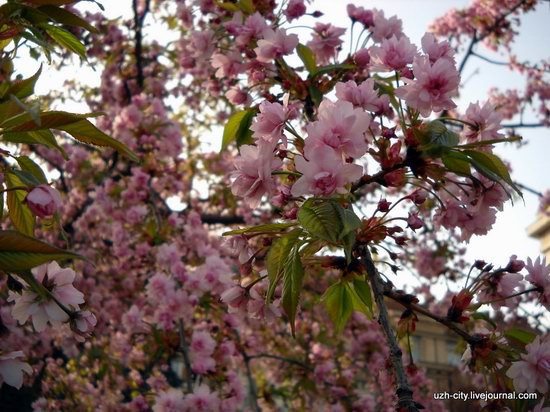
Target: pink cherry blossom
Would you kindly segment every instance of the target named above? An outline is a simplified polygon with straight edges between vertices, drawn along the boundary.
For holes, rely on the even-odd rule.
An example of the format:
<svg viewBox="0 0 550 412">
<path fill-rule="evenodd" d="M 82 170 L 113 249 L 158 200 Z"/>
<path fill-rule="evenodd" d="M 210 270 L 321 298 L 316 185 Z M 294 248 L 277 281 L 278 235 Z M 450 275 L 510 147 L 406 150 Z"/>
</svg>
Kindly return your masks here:
<svg viewBox="0 0 550 412">
<path fill-rule="evenodd" d="M 265 101 L 260 104 L 259 109 L 259 113 L 255 118 L 253 123 L 250 128 L 254 132 L 253 135 L 256 139 L 261 139 L 275 144 L 281 139 L 286 140 L 283 134 L 285 123 L 289 118 L 291 114 L 287 108 L 279 103 L 273 103 Z"/>
<path fill-rule="evenodd" d="M 365 154 L 367 149 L 367 142 L 365 136 L 371 122 L 371 116 L 360 109 L 355 109 L 350 102 L 340 100 L 333 102 L 328 99 L 324 99 L 319 106 L 318 115 L 318 121 L 312 123 L 307 126 L 308 137 L 305 141 L 305 153 L 308 158 L 311 156 L 311 151 L 319 147 L 327 146 L 346 157 L 359 158 Z"/>
<path fill-rule="evenodd" d="M 21 351 L 16 351 L 5 353 L 0 352 L 0 388 L 4 382 L 5 383 L 20 390 L 23 382 L 23 373 L 32 374 L 33 370 L 30 365 L 17 359 L 24 357 L 24 353 Z"/>
<path fill-rule="evenodd" d="M 309 152 L 308 160 L 302 157 L 297 157 L 295 161 L 297 170 L 303 174 L 293 185 L 291 190 L 292 196 L 300 196 L 306 194 L 312 194 L 316 196 L 326 196 L 336 193 L 347 193 L 345 185 L 355 181 L 361 177 L 363 170 L 361 166 L 354 164 L 344 163 L 340 155 L 331 148 L 327 146 L 319 146 Z"/>
<path fill-rule="evenodd" d="M 369 51 L 371 60 L 370 69 L 374 71 L 398 71 L 405 68 L 407 65 L 412 63 L 414 58 L 417 54 L 417 49 L 405 35 L 398 38 L 395 35 L 388 39 L 383 39 L 380 46 L 372 46 Z"/>
<path fill-rule="evenodd" d="M 442 58 L 446 58 L 454 63 L 454 52 L 449 42 L 447 41 L 437 42 L 437 41 L 434 35 L 430 33 L 426 33 L 421 40 L 422 49 L 425 54 L 428 55 L 429 59 L 432 64 L 438 60 Z"/>
<path fill-rule="evenodd" d="M 303 0 L 290 0 L 284 12 L 283 13 L 287 18 L 289 22 L 302 16 L 306 13 L 306 7 Z"/>
<path fill-rule="evenodd" d="M 42 218 L 52 217 L 57 211 L 61 205 L 61 198 L 59 192 L 55 189 L 47 185 L 42 184 L 35 187 L 29 192 L 25 198 L 25 202 L 33 214 Z"/>
<path fill-rule="evenodd" d="M 208 332 L 202 331 L 194 331 L 191 340 L 190 348 L 194 353 L 199 354 L 206 356 L 209 356 L 213 353 L 216 346 L 216 342 L 215 341 Z"/>
<path fill-rule="evenodd" d="M 236 44 L 240 46 L 244 46 L 250 43 L 253 39 L 257 39 L 261 38 L 264 31 L 269 28 L 264 18 L 259 12 L 255 12 L 255 13 L 247 17 L 243 26 L 239 29 L 239 33 L 236 39 Z"/>
<path fill-rule="evenodd" d="M 520 392 L 532 392 L 536 390 L 542 393 L 546 393 L 550 379 L 550 339 L 548 335 L 544 335 L 544 337 L 538 336 L 529 344 L 525 348 L 527 353 L 521 355 L 521 360 L 514 362 L 505 374 L 513 380 L 514 388 Z"/>
<path fill-rule="evenodd" d="M 314 33 L 312 39 L 306 45 L 314 52 L 318 62 L 321 64 L 327 64 L 331 59 L 335 58 L 338 52 L 338 48 L 342 45 L 343 41 L 340 37 L 345 33 L 346 29 L 342 28 L 336 27 L 328 23 L 327 24 L 321 23 L 316 23 L 314 27 Z"/>
<path fill-rule="evenodd" d="M 237 309 L 245 307 L 249 301 L 249 297 L 245 288 L 240 286 L 235 286 L 228 289 L 221 294 L 220 300 L 226 304 L 231 308 Z"/>
<path fill-rule="evenodd" d="M 183 411 L 196 412 L 219 412 L 219 405 L 220 401 L 216 394 L 210 390 L 210 388 L 205 384 L 201 384 L 193 390 L 193 393 L 186 395 L 184 401 L 185 406 Z"/>
<path fill-rule="evenodd" d="M 97 324 L 97 320 L 94 314 L 87 310 L 76 313 L 75 319 L 71 321 L 71 328 L 75 333 L 75 339 L 80 342 L 84 342 L 86 338 L 91 336 L 92 331 Z"/>
<path fill-rule="evenodd" d="M 229 238 L 228 243 L 229 248 L 233 250 L 238 257 L 239 262 L 242 264 L 250 260 L 253 254 L 253 251 L 249 244 L 247 237 L 243 235 L 236 235 Z"/>
<path fill-rule="evenodd" d="M 233 87 L 227 91 L 225 95 L 228 100 L 233 104 L 238 105 L 243 105 L 248 106 L 252 100 L 249 94 L 244 90 L 238 87 Z"/>
<path fill-rule="evenodd" d="M 473 125 L 474 126 L 467 125 L 465 129 L 465 137 L 470 141 L 477 141 L 497 139 L 502 138 L 503 134 L 499 133 L 501 126 L 502 117 L 500 113 L 496 111 L 493 105 L 487 102 L 482 106 L 477 102 L 476 104 L 472 103 L 468 106 L 465 115 L 464 120 Z"/>
<path fill-rule="evenodd" d="M 335 85 L 337 99 L 351 102 L 356 107 L 360 107 L 371 112 L 377 112 L 379 108 L 378 104 L 380 99 L 377 92 L 374 87 L 375 84 L 374 79 L 370 78 L 357 85 L 356 81 L 350 80 L 344 83 L 340 82 Z"/>
<path fill-rule="evenodd" d="M 16 303 L 12 309 L 12 315 L 20 324 L 24 324 L 30 316 L 32 320 L 35 331 L 40 332 L 45 329 L 48 323 L 52 325 L 57 325 L 68 320 L 69 316 L 54 300 L 40 296 L 29 288 L 25 288 L 20 295 L 10 291 L 8 301 Z M 50 292 L 60 303 L 78 311 L 79 304 L 84 303 L 84 295 L 73 286 L 73 282 L 76 274 L 71 268 L 60 268 L 56 261 L 44 264 L 32 269 L 32 273 L 37 281 L 46 287 Z"/>
<path fill-rule="evenodd" d="M 183 397 L 182 389 L 171 388 L 166 391 L 160 392 L 158 394 L 155 398 L 155 403 L 152 409 L 155 412 L 180 412 L 184 410 L 185 405 Z"/>
<path fill-rule="evenodd" d="M 503 274 L 495 275 L 487 281 L 487 286 L 479 292 L 479 299 L 483 302 L 488 302 L 495 301 L 490 304 L 496 309 L 497 309 L 503 306 L 510 305 L 517 301 L 517 298 L 505 299 L 517 292 L 521 289 L 521 282 L 523 279 L 523 275 L 516 273 L 505 273 Z"/>
<path fill-rule="evenodd" d="M 258 206 L 264 194 L 271 195 L 275 187 L 275 183 L 271 175 L 272 171 L 280 167 L 283 162 L 279 159 L 275 159 L 272 154 L 268 155 L 263 154 L 261 148 L 257 146 L 247 145 L 243 145 L 240 149 L 240 156 L 235 161 L 235 166 L 236 170 L 232 173 L 233 181 L 231 185 L 231 190 L 235 195 L 243 198 L 250 208 L 254 208 Z"/>
<path fill-rule="evenodd" d="M 405 100 L 409 106 L 416 109 L 425 117 L 429 116 L 433 112 L 437 112 L 447 109 L 452 109 L 457 106 L 450 98 L 457 94 L 460 77 L 456 67 L 447 59 L 439 59 L 433 64 L 425 57 L 415 57 L 413 64 L 414 80 L 403 78 L 406 85 L 398 88 L 394 93 L 399 97 Z"/>
<path fill-rule="evenodd" d="M 540 301 L 546 308 L 550 309 L 550 265 L 546 265 L 546 257 L 539 257 L 534 261 L 527 257 L 527 262 L 525 268 L 529 274 L 525 278 L 526 280 L 537 287 L 542 289 L 540 296 Z"/>
<path fill-rule="evenodd" d="M 372 37 L 375 42 L 380 42 L 384 39 L 388 39 L 395 35 L 397 38 L 402 34 L 402 21 L 397 16 L 393 16 L 388 19 L 385 16 L 383 10 L 373 9 L 372 11 L 374 16 L 373 19 L 373 24 L 370 28 L 372 33 Z"/>
<path fill-rule="evenodd" d="M 258 60 L 262 62 L 270 62 L 273 60 L 292 53 L 298 44 L 299 40 L 297 34 L 291 34 L 287 35 L 285 29 L 279 29 L 273 30 L 269 28 L 264 31 L 262 39 L 257 42 L 258 47 L 254 49 Z"/>
<path fill-rule="evenodd" d="M 373 12 L 362 7 L 358 7 L 353 4 L 347 4 L 347 11 L 348 15 L 354 22 L 356 21 L 362 23 L 365 27 L 369 27 L 373 25 L 373 19 L 374 17 Z"/>
<path fill-rule="evenodd" d="M 229 53 L 216 53 L 212 55 L 212 61 L 211 63 L 213 68 L 217 69 L 215 75 L 218 78 L 233 78 L 243 71 L 243 65 L 241 61 L 241 55 L 236 52 L 231 52 Z"/>
</svg>

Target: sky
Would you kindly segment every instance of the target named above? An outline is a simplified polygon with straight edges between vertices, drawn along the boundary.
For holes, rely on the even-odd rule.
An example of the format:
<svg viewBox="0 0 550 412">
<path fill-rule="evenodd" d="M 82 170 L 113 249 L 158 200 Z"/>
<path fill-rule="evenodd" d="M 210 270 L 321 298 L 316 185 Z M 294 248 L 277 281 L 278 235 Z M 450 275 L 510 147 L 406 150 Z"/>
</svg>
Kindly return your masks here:
<svg viewBox="0 0 550 412">
<path fill-rule="evenodd" d="M 527 236 L 527 227 L 536 220 L 538 201 L 536 196 L 526 192 L 523 201 L 508 202 L 503 213 L 500 213 L 493 229 L 486 237 L 474 237 L 469 245 L 467 257 L 472 260 L 482 258 L 498 265 L 506 263 L 510 255 L 515 254 L 522 258 L 539 256 L 540 250 L 538 241 Z M 520 149 L 514 146 L 500 147 L 495 151 L 504 159 L 510 161 L 513 167 L 513 178 L 518 182 L 541 192 L 550 188 L 550 162 L 547 158 L 550 154 L 550 129 L 523 129 L 519 131 L 528 143 Z M 378 8 L 384 10 L 386 17 L 396 14 L 403 20 L 404 32 L 418 46 L 421 38 L 433 20 L 451 8 L 465 6 L 469 1 L 461 0 L 355 0 L 354 4 L 368 8 Z M 495 85 L 506 88 L 523 87 L 523 80 L 505 67 L 494 66 L 471 57 L 465 68 L 462 79 L 469 79 L 457 103 L 461 109 L 465 109 L 470 102 L 485 100 L 489 88 Z M 513 47 L 520 61 L 550 58 L 550 49 L 547 42 L 550 37 L 550 7 L 548 3 L 523 17 L 520 35 Z M 324 15 L 319 21 L 330 22 L 339 27 L 350 27 L 345 7 L 347 2 L 329 0 L 314 0 L 310 9 L 323 11 Z M 46 69 L 37 86 L 37 92 L 46 94 L 52 89 L 62 87 L 63 80 L 72 74 L 73 68 L 67 68 L 65 72 L 56 72 Z M 131 16 L 131 0 L 104 0 L 105 13 L 108 17 Z M 79 68 L 79 77 L 93 84 L 99 84 L 99 73 L 92 70 Z M 305 40 L 308 38 L 307 31 L 296 29 L 296 33 Z M 494 53 L 480 48 L 480 52 L 489 57 L 498 58 Z M 85 7 L 97 12 L 97 6 L 88 3 Z M 221 141 L 221 135 L 212 137 Z M 344 51 L 349 49 L 344 44 Z"/>
</svg>

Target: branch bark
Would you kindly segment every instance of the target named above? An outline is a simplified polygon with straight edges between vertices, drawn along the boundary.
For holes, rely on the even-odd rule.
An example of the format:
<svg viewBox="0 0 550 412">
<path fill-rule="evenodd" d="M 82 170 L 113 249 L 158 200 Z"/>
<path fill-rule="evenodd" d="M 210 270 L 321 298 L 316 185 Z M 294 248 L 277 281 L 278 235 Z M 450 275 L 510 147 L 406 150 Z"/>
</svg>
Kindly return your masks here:
<svg viewBox="0 0 550 412">
<path fill-rule="evenodd" d="M 150 0 L 145 0 L 144 5 L 144 9 L 140 14 L 138 4 L 138 0 L 133 0 L 132 4 L 134 15 L 135 44 L 134 55 L 136 64 L 137 74 L 137 83 L 140 89 L 143 89 L 144 83 L 143 60 L 142 50 L 143 28 L 144 21 L 147 14 L 150 8 Z"/>
<path fill-rule="evenodd" d="M 395 373 L 397 384 L 396 394 L 398 399 L 397 400 L 396 408 L 398 411 L 419 412 L 419 405 L 413 398 L 413 391 L 408 381 L 402 359 L 402 352 L 397 342 L 393 329 L 390 324 L 387 308 L 384 299 L 384 287 L 383 282 L 374 264 L 367 245 L 360 245 L 357 249 L 364 263 L 374 296 L 379 312 L 379 321 L 390 348 L 390 359 Z"/>
<path fill-rule="evenodd" d="M 178 327 L 180 343 L 180 349 L 182 353 L 184 361 L 184 365 L 186 370 L 186 384 L 188 393 L 192 393 L 193 375 L 191 364 L 189 356 L 189 350 L 185 336 L 185 331 L 183 321 L 184 320 L 180 318 L 178 322 Z"/>
</svg>

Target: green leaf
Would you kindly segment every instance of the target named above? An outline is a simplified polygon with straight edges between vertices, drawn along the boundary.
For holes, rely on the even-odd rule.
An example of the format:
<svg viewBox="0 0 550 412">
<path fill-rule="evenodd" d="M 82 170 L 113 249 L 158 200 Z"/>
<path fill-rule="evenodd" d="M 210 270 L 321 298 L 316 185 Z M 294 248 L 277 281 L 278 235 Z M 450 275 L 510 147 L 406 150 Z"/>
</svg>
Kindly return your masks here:
<svg viewBox="0 0 550 412">
<path fill-rule="evenodd" d="M 63 156 L 67 161 L 68 157 L 64 149 L 60 146 L 58 144 L 52 132 L 48 129 L 39 130 L 26 132 L 5 132 L 2 136 L 2 140 L 13 143 L 37 144 L 41 144 L 60 151 Z"/>
<path fill-rule="evenodd" d="M 233 12 L 237 12 L 241 10 L 239 8 L 236 4 L 229 2 L 216 1 L 216 4 L 223 9 L 229 11 Z"/>
<path fill-rule="evenodd" d="M 455 173 L 459 175 L 464 175 L 468 176 L 471 175 L 470 164 L 469 158 L 461 152 L 451 151 L 446 151 L 442 153 L 441 159 L 446 168 L 450 171 Z"/>
<path fill-rule="evenodd" d="M 354 304 L 354 310 L 359 311 L 363 313 L 369 317 L 369 319 L 372 319 L 374 315 L 373 308 L 373 303 L 371 290 L 370 285 L 367 281 L 361 278 L 356 278 L 350 283 L 350 287 L 353 291 L 352 296 Z"/>
<path fill-rule="evenodd" d="M 83 259 L 83 257 L 75 253 L 61 249 L 49 244 L 34 238 L 15 231 L 7 230 L 9 231 L 0 231 L 0 270 L 7 272 L 21 272 L 54 260 Z"/>
<path fill-rule="evenodd" d="M 229 231 L 222 233 L 222 236 L 229 236 L 240 235 L 249 233 L 270 232 L 279 232 L 282 230 L 296 225 L 296 223 L 274 223 L 272 224 L 267 224 L 255 226 L 239 229 Z"/>
<path fill-rule="evenodd" d="M 523 139 L 521 136 L 512 136 L 506 138 L 485 140 L 477 142 L 464 144 L 457 146 L 458 147 L 462 149 L 464 149 L 480 147 L 486 146 L 498 143 L 505 143 L 503 142 L 510 143 L 520 141 Z"/>
<path fill-rule="evenodd" d="M 32 237 L 34 231 L 35 221 L 35 217 L 24 202 L 24 200 L 28 192 L 24 190 L 12 190 L 7 192 L 7 203 L 10 219 L 16 230 Z M 21 180 L 17 176 L 12 173 L 5 173 L 4 177 L 8 188 L 12 188 L 21 186 L 25 186 Z"/>
<path fill-rule="evenodd" d="M 225 150 L 232 141 L 236 141 L 238 146 L 248 143 L 250 140 L 252 133 L 250 129 L 251 124 L 256 111 L 252 109 L 246 109 L 233 114 L 228 120 L 224 128 L 221 151 Z"/>
<path fill-rule="evenodd" d="M 37 72 L 32 76 L 26 79 L 20 80 L 11 85 L 2 96 L 2 100 L 7 96 L 13 95 L 19 99 L 23 99 L 33 94 L 34 92 L 34 87 L 41 73 L 42 69 L 42 64 Z"/>
<path fill-rule="evenodd" d="M 304 275 L 304 269 L 300 257 L 298 245 L 295 245 L 291 252 L 286 260 L 284 269 L 282 295 L 281 305 L 289 319 L 292 335 L 295 336 L 295 321 Z"/>
<path fill-rule="evenodd" d="M 509 184 L 519 195 L 523 195 L 520 190 L 512 180 L 508 169 L 499 157 L 491 153 L 470 150 L 466 150 L 462 152 L 467 155 L 471 159 L 472 165 L 477 171 L 486 177 L 496 182 L 502 180 Z"/>
<path fill-rule="evenodd" d="M 313 78 L 333 71 L 342 70 L 346 71 L 349 70 L 353 70 L 357 68 L 355 65 L 349 64 L 332 64 L 325 66 L 321 67 L 310 73 L 310 77 Z"/>
<path fill-rule="evenodd" d="M 337 333 L 341 333 L 347 323 L 353 312 L 353 300 L 345 283 L 345 281 L 339 281 L 328 288 L 320 299 L 324 301 L 328 313 L 331 320 L 335 326 Z"/>
<path fill-rule="evenodd" d="M 511 340 L 516 341 L 524 345 L 530 344 L 536 337 L 538 335 L 530 331 L 525 330 L 518 328 L 511 328 L 504 332 L 505 337 Z"/>
<path fill-rule="evenodd" d="M 314 236 L 334 244 L 338 243 L 349 233 L 362 226 L 361 220 L 360 220 L 351 209 L 344 209 L 339 203 L 332 201 L 326 201 L 316 204 L 314 200 L 308 200 L 302 206 L 298 212 L 297 218 L 300 223 L 308 232 Z"/>
<path fill-rule="evenodd" d="M 297 242 L 302 233 L 302 229 L 295 229 L 272 243 L 267 255 L 266 266 L 268 274 L 269 284 L 268 290 L 266 294 L 266 301 L 270 303 L 278 283 L 282 277 L 286 262 L 290 252 Z"/>
<path fill-rule="evenodd" d="M 38 8 L 38 10 L 57 22 L 64 25 L 69 26 L 81 27 L 93 33 L 98 33 L 97 29 L 85 20 L 69 11 L 66 9 L 58 7 L 51 5 L 45 5 Z"/>
<path fill-rule="evenodd" d="M 308 86 L 309 95 L 311 98 L 311 100 L 317 108 L 319 106 L 323 99 L 323 93 L 316 87 L 312 85 Z"/>
<path fill-rule="evenodd" d="M 342 238 L 352 231 L 354 231 L 362 226 L 362 222 L 360 218 L 354 213 L 352 209 L 347 209 L 341 208 L 342 212 L 340 216 L 343 224 L 343 228 L 339 238 Z"/>
<path fill-rule="evenodd" d="M 87 119 L 83 119 L 76 122 L 63 125 L 54 128 L 69 133 L 72 137 L 81 142 L 88 144 L 105 147 L 110 147 L 116 150 L 134 162 L 139 162 L 139 157 L 124 144 L 120 141 L 116 140 L 104 133 L 95 126 Z"/>
<path fill-rule="evenodd" d="M 242 11 L 246 14 L 252 14 L 256 11 L 254 4 L 252 0 L 239 0 L 237 4 L 237 5 L 241 11 Z"/>
<path fill-rule="evenodd" d="M 66 30 L 59 27 L 48 24 L 42 24 L 38 26 L 43 28 L 52 39 L 60 45 L 66 49 L 75 53 L 80 56 L 84 60 L 86 60 L 86 48 L 73 34 Z"/>
<path fill-rule="evenodd" d="M 356 238 L 355 232 L 349 232 L 342 238 L 344 251 L 347 263 L 351 263 L 352 259 L 352 255 L 353 247 L 355 246 Z"/>
<path fill-rule="evenodd" d="M 28 112 L 21 113 L 4 121 L 1 126 L 7 131 L 19 132 L 22 131 L 30 131 L 54 128 L 68 124 L 77 122 L 88 117 L 95 117 L 101 115 L 100 113 L 77 114 L 61 111 L 50 111 L 39 113 L 38 121 L 31 116 Z"/>
<path fill-rule="evenodd" d="M 310 73 L 315 71 L 317 67 L 315 55 L 312 50 L 308 47 L 300 43 L 297 47 L 297 53 L 300 58 L 304 64 L 305 67 Z"/>
<path fill-rule="evenodd" d="M 35 163 L 32 159 L 27 156 L 20 156 L 15 158 L 22 170 L 31 173 L 37 180 L 38 184 L 47 184 L 47 179 L 43 171 L 38 164 Z"/>
<path fill-rule="evenodd" d="M 430 139 L 430 143 L 436 146 L 440 146 L 453 147 L 459 144 L 459 136 L 454 131 L 448 130 L 444 123 L 438 120 L 434 120 L 429 123 L 425 131 Z"/>
<path fill-rule="evenodd" d="M 306 201 L 299 210 L 297 216 L 299 222 L 308 232 L 314 236 L 334 244 L 338 242 L 341 233 L 343 229 L 343 225 L 340 217 L 343 212 L 338 208 L 342 209 L 340 205 L 334 202 L 328 201 L 316 205 L 311 201 Z"/>
<path fill-rule="evenodd" d="M 6 120 L 18 115 L 22 113 L 24 109 L 20 107 L 19 102 L 11 99 L 0 103 L 0 124 L 3 124 Z"/>
</svg>

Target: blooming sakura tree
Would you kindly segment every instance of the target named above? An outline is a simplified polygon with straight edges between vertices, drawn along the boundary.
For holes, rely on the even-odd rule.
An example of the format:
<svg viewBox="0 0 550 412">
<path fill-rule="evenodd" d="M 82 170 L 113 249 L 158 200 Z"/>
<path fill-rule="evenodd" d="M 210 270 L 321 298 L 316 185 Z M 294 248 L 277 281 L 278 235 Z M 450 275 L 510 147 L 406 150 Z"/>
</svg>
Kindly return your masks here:
<svg viewBox="0 0 550 412">
<path fill-rule="evenodd" d="M 71 0 L 16 0 L 0 6 L 1 81 L 0 116 L 3 227 L 0 233 L 0 400 L 8 410 L 238 411 L 287 410 L 360 411 L 445 411 L 446 405 L 433 398 L 433 385 L 415 362 L 410 343 L 417 323 L 429 317 L 460 337 L 464 372 L 486 392 L 538 392 L 538 401 L 497 399 L 482 405 L 483 410 L 544 411 L 549 410 L 550 338 L 538 318 L 546 316 L 550 300 L 550 267 L 543 258 L 503 257 L 503 262 L 465 261 L 463 252 L 472 236 L 486 235 L 506 201 L 522 196 L 505 163 L 493 151 L 495 145 L 518 142 L 517 128 L 548 126 L 548 62 L 517 63 L 511 46 L 521 14 L 535 8 L 538 1 L 473 1 L 466 9 L 453 11 L 438 20 L 417 46 L 402 31 L 402 21 L 379 10 L 347 5 L 352 37 L 349 53 L 343 51 L 346 28 L 335 27 L 304 1 L 133 1 L 133 20 L 108 20 L 100 13 L 85 13 Z M 482 58 L 482 46 L 510 51 L 510 66 L 527 76 L 526 91 L 492 91 L 485 102 L 471 103 L 463 114 L 456 109 L 462 70 L 470 57 Z M 102 75 L 98 88 L 69 80 L 65 91 L 38 99 L 33 90 L 43 68 L 27 80 L 18 75 L 18 54 L 25 48 L 35 59 L 45 55 L 53 69 L 78 56 Z M 92 113 L 79 115 L 53 109 L 58 102 L 76 99 L 84 99 Z M 500 124 L 532 107 L 536 109 L 541 122 Z M 400 291 L 407 267 L 417 273 L 418 285 Z M 444 278 L 449 288 L 442 300 L 434 299 L 433 285 Z M 206 147 L 212 135 L 222 141 L 220 154 Z M 294 28 L 295 20 L 311 26 L 306 38 Z M 402 310 L 396 320 L 389 302 Z"/>
</svg>

